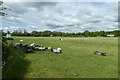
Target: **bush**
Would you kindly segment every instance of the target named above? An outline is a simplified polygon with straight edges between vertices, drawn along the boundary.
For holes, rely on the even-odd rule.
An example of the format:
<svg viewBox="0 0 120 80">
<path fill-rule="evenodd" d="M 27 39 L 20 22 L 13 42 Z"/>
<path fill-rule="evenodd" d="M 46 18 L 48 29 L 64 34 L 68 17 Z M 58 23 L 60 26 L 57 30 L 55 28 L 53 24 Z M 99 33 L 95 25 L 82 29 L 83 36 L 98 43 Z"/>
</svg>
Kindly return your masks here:
<svg viewBox="0 0 120 80">
<path fill-rule="evenodd" d="M 27 65 L 28 62 L 26 64 L 26 60 L 24 59 L 25 55 L 25 53 L 21 50 L 14 48 L 13 44 L 12 44 L 9 42 L 7 42 L 6 38 L 3 37 L 2 42 L 2 51 L 3 49 L 2 54 L 2 59 L 3 65 L 2 63 L 3 69 L 2 70 L 3 74 L 2 72 L 3 76 L 3 78 L 19 78 L 23 77 L 26 70 L 26 66 L 28 66 L 28 63 Z"/>
</svg>

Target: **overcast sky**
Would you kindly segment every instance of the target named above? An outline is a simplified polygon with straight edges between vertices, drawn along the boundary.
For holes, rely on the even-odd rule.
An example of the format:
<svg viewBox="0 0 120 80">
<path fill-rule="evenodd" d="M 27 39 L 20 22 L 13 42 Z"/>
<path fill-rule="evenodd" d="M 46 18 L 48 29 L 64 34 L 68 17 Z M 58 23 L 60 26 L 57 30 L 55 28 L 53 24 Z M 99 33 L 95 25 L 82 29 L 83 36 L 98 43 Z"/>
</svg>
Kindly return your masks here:
<svg viewBox="0 0 120 80">
<path fill-rule="evenodd" d="M 6 2 L 5 1 L 4 6 L 11 9 L 12 10 L 5 10 L 6 14 L 7 13 L 9 14 L 7 16 L 2 18 L 2 26 L 0 26 L 0 29 L 2 29 L 5 31 L 9 30 L 12 31 L 18 29 L 26 29 L 27 31 L 31 31 L 35 30 L 40 31 L 48 30 L 55 31 L 74 32 L 82 32 L 86 30 L 93 31 L 103 31 L 114 30 L 118 29 L 118 3 L 116 2 Z"/>
</svg>

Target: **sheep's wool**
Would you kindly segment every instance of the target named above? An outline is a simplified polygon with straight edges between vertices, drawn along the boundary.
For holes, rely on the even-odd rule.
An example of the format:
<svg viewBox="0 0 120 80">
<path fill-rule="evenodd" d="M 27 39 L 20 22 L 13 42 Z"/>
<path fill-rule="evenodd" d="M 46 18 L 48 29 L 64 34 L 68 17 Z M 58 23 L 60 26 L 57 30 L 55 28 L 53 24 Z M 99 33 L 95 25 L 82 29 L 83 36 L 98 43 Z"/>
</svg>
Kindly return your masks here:
<svg viewBox="0 0 120 80">
<path fill-rule="evenodd" d="M 35 43 L 33 43 L 29 46 L 34 46 Z"/>
<path fill-rule="evenodd" d="M 48 49 L 51 49 L 51 47 L 48 47 Z"/>
<path fill-rule="evenodd" d="M 61 50 L 61 48 L 57 48 L 57 50 Z"/>
<path fill-rule="evenodd" d="M 19 40 L 22 42 L 24 40 Z"/>
</svg>

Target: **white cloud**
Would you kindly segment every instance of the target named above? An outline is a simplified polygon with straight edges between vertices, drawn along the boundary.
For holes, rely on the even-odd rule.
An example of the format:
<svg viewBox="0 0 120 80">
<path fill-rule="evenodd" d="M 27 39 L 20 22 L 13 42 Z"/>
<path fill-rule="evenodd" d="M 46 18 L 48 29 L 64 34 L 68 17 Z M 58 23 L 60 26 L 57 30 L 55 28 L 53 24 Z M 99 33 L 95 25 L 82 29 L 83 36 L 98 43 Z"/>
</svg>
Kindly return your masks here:
<svg viewBox="0 0 120 80">
<path fill-rule="evenodd" d="M 2 1 L 9 2 L 118 2 L 120 0 L 4 0 Z"/>
<path fill-rule="evenodd" d="M 14 3 L 10 2 L 12 3 L 6 3 L 5 5 L 13 10 L 9 11 L 9 15 L 3 18 L 5 22 L 9 25 L 9 24 L 12 26 L 20 26 L 25 29 L 30 30 L 29 28 L 36 30 L 36 29 L 41 31 L 44 30 L 48 29 L 53 31 L 55 30 L 60 31 L 73 32 L 77 32 L 87 30 L 87 29 L 92 31 L 99 30 L 107 30 L 109 27 L 114 26 L 116 29 L 117 27 L 117 15 L 118 17 L 117 10 L 117 3 L 92 3 L 94 2 L 88 3 L 63 3 L 65 2 L 59 3 L 61 2 L 57 3 L 40 3 L 42 2 L 34 3 L 36 2 L 32 3 L 27 2 L 25 3 Z M 3 25 L 5 25 L 4 23 Z"/>
<path fill-rule="evenodd" d="M 10 29 L 21 29 L 21 27 L 17 26 L 10 26 Z"/>
<path fill-rule="evenodd" d="M 7 30 L 10 28 L 6 27 L 2 29 Z"/>
</svg>

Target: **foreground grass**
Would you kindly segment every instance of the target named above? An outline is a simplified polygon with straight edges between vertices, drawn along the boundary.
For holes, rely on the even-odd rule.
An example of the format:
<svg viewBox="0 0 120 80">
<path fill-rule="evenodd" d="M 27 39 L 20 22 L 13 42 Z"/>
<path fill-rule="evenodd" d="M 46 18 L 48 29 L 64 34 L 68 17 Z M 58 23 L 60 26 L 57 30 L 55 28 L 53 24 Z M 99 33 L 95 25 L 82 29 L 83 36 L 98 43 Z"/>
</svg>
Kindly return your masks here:
<svg viewBox="0 0 120 80">
<path fill-rule="evenodd" d="M 58 37 L 16 37 L 13 43 L 19 42 L 20 39 L 24 39 L 23 43 L 27 43 L 30 44 L 33 42 L 35 42 L 35 44 L 42 45 L 46 47 L 50 47 L 49 46 L 53 48 L 61 47 L 63 52 L 63 53 L 58 55 L 53 53 L 49 51 L 37 51 L 32 53 L 26 54 L 26 57 L 25 57 L 30 63 L 30 65 L 28 65 L 28 70 L 24 76 L 26 78 L 68 78 L 72 77 L 77 78 L 114 78 L 118 77 L 118 43 L 117 38 L 101 38 L 103 37 L 95 38 L 72 38 L 66 37 L 68 38 L 63 38 L 63 41 L 60 41 Z M 92 54 L 96 51 L 103 51 L 107 53 L 107 56 L 100 56 L 94 55 Z"/>
</svg>

